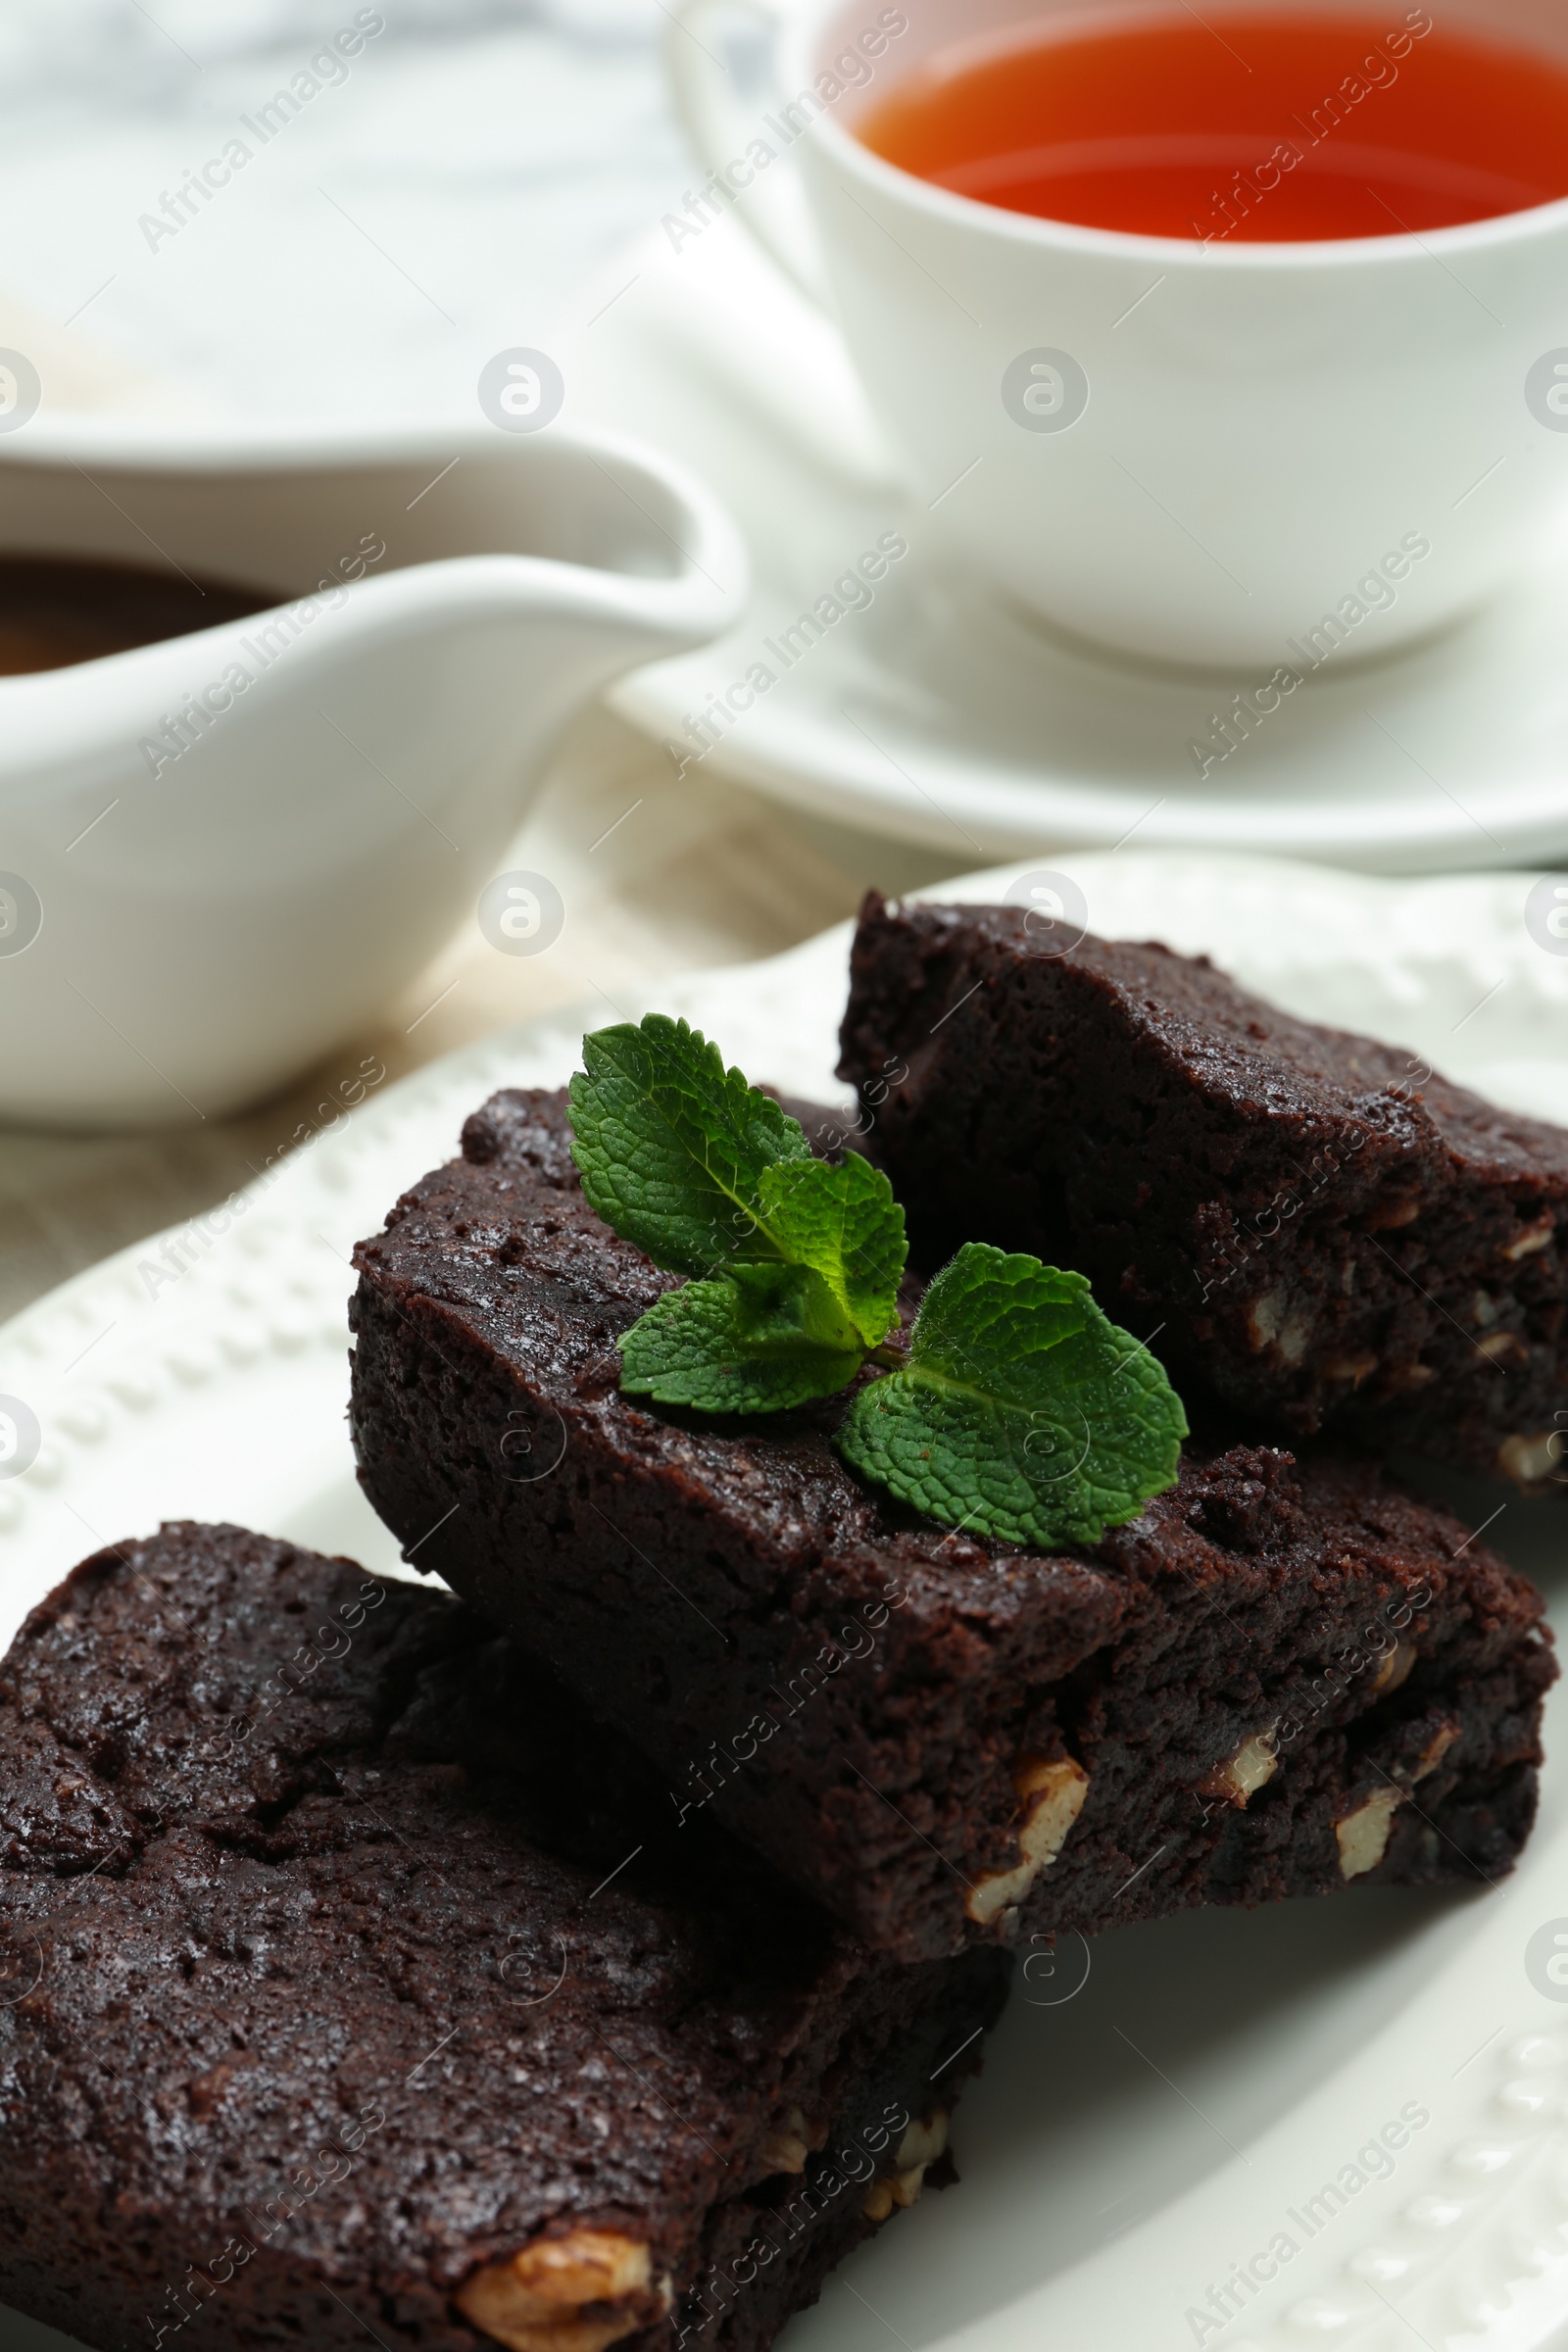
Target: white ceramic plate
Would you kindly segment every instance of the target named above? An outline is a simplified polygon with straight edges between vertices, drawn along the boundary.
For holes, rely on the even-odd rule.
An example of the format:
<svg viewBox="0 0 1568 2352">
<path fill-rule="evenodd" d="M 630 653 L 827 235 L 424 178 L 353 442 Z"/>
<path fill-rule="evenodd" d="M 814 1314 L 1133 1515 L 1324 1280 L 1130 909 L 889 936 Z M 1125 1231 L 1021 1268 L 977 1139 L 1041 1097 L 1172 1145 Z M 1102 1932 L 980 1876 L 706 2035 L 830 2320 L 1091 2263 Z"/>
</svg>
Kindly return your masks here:
<svg viewBox="0 0 1568 2352">
<path fill-rule="evenodd" d="M 563 352 L 570 419 L 635 432 L 683 457 L 727 502 L 752 543 L 757 582 L 746 618 L 712 648 L 645 669 L 613 690 L 612 702 L 653 735 L 698 752 L 686 726 L 760 663 L 776 675 L 705 756 L 714 768 L 819 814 L 972 860 L 1049 848 L 1106 849 L 1135 832 L 1140 847 L 1240 848 L 1374 871 L 1412 872 L 1548 862 L 1568 851 L 1567 553 L 1476 618 L 1400 658 L 1351 660 L 1377 649 L 1378 615 L 1204 776 L 1189 746 L 1224 744 L 1212 723 L 1238 692 L 1253 697 L 1270 672 L 1206 677 L 1121 662 L 1046 632 L 933 553 L 930 514 L 902 497 L 835 328 L 772 269 L 731 215 L 673 249 L 662 228 L 604 280 L 605 307 Z M 887 531 L 902 534 L 910 552 L 853 609 L 786 668 L 780 633 L 811 610 Z M 1423 523 L 1438 548 L 1443 516 Z"/>
<path fill-rule="evenodd" d="M 1161 2352 L 1200 2341 L 1231 2352 L 1353 2343 L 1360 2352 L 1561 2352 L 1568 2305 L 1568 2008 L 1526 1974 L 1531 1936 L 1568 1911 L 1568 1703 L 1554 1696 L 1542 1821 L 1521 1870 L 1495 1892 L 1421 1894 L 1380 1889 L 1241 1915 L 1216 1911 L 1107 1936 L 1096 1942 L 1088 1983 L 1066 1953 L 1060 1983 L 1022 1986 L 960 2116 L 958 2188 L 929 2199 L 848 2264 L 790 2335 L 791 2352 Z M 410 1182 L 455 1150 L 462 1117 L 498 1084 L 561 1083 L 576 1061 L 580 1021 L 562 1015 L 463 1052 L 370 1102 L 253 1189 L 229 1214 L 126 1250 L 44 1299 L 0 1333 L 0 1393 L 22 1399 L 43 1425 L 43 1449 L 25 1475 L 0 1484 L 0 1638 L 88 1548 L 177 1516 L 230 1517 L 398 1572 L 395 1547 L 357 1494 L 345 1432 L 347 1254 Z M 1568 964 L 1539 951 L 1523 927 L 1521 876 L 1393 884 L 1246 858 L 1158 858 L 1130 853 L 1066 860 L 1101 930 L 1202 950 L 1293 1009 L 1361 1024 L 1518 1106 L 1567 1118 Z M 831 1099 L 848 926 L 780 958 L 660 988 L 656 1003 L 703 1024 L 753 1076 Z M 1465 1497 L 1476 1520 L 1508 1503 L 1490 1536 L 1564 1602 L 1568 1515 L 1477 1487 Z M 1284 2231 L 1298 2250 L 1221 2328 L 1188 2317 Z M 1382 2179 L 1346 2167 L 1407 2105 L 1426 2115 Z M 59 2352 L 63 2339 L 0 2314 L 5 2352 Z M 1011 871 L 954 886 L 965 896 L 996 897 Z"/>
</svg>

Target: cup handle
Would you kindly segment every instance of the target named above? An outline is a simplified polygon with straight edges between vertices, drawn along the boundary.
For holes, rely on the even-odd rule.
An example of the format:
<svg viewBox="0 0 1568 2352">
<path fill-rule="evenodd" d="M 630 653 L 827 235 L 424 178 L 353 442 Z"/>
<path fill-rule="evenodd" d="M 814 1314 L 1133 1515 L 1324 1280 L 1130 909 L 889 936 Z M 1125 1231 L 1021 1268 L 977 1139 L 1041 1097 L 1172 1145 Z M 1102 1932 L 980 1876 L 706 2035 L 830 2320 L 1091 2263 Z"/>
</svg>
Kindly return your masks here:
<svg viewBox="0 0 1568 2352">
<path fill-rule="evenodd" d="M 760 119 L 747 113 L 735 95 L 730 76 L 703 31 L 708 21 L 741 10 L 776 32 L 784 21 L 788 0 L 674 0 L 665 8 L 664 62 L 677 116 L 705 174 L 730 191 L 736 200 L 730 207 L 768 258 L 814 306 L 827 307 L 826 275 L 798 172 L 782 154 L 739 188 L 729 173 L 747 158 L 750 145 L 767 136 Z M 775 98 L 784 99 L 781 84 L 775 87 Z"/>
</svg>

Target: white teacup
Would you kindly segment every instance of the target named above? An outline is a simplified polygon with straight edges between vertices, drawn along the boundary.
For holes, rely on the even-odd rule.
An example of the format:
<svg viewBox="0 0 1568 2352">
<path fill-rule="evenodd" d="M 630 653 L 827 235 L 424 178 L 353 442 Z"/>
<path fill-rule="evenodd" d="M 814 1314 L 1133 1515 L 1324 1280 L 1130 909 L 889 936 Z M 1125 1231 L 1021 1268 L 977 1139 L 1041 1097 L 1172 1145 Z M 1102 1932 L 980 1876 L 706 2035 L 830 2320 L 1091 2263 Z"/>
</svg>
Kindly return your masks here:
<svg viewBox="0 0 1568 2352">
<path fill-rule="evenodd" d="M 782 20 L 782 97 L 750 116 L 736 106 L 710 58 L 724 0 L 685 0 L 667 54 L 687 122 L 710 167 L 709 205 L 728 204 L 801 281 L 829 299 L 906 484 L 950 547 L 1051 623 L 1139 658 L 1269 671 L 1329 643 L 1344 660 L 1414 639 L 1474 607 L 1538 552 L 1568 511 L 1568 201 L 1420 235 L 1273 244 L 1157 238 L 1054 222 L 963 198 L 887 164 L 858 140 L 856 126 L 906 74 L 946 49 L 1058 22 L 1130 15 L 1116 0 L 748 0 L 756 13 Z M 1448 0 L 1442 23 L 1568 60 L 1568 14 L 1559 0 Z M 798 163 L 820 260 L 806 252 L 789 181 Z M 1342 0 L 1250 0 L 1250 5 L 1344 16 Z M 1405 0 L 1389 0 L 1389 32 L 1405 26 Z"/>
</svg>

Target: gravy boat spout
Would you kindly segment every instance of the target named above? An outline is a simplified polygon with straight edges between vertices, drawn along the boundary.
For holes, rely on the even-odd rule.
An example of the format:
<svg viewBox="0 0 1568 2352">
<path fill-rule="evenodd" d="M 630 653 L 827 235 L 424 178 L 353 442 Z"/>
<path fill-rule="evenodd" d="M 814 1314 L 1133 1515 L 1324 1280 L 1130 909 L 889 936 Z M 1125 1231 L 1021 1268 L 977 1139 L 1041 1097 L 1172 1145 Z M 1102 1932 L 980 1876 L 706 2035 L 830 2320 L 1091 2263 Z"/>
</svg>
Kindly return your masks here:
<svg viewBox="0 0 1568 2352">
<path fill-rule="evenodd" d="M 737 616 L 747 587 L 745 552 L 722 512 L 677 468 L 628 443 L 557 425 L 530 437 L 498 432 L 180 440 L 74 421 L 0 446 L 0 551 L 162 567 L 253 591 L 259 609 L 242 618 L 57 669 L 0 678 L 0 1120 L 84 1127 L 170 1124 L 221 1115 L 275 1089 L 378 1010 L 474 909 L 567 721 L 628 668 L 706 643 Z"/>
</svg>

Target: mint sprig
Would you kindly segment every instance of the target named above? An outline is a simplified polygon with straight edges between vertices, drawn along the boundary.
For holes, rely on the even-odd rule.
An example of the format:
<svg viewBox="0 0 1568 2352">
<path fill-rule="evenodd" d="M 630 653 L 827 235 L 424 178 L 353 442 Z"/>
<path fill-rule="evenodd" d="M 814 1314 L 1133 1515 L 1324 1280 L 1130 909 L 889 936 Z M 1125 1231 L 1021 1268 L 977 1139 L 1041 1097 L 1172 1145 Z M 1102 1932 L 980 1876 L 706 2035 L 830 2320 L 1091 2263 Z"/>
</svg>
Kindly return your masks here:
<svg viewBox="0 0 1568 2352">
<path fill-rule="evenodd" d="M 682 1021 L 650 1014 L 637 1026 L 621 1024 L 584 1037 L 584 1070 L 570 1081 L 573 1150 L 587 1199 L 609 1225 L 662 1268 L 696 1278 L 731 1263 L 786 1259 L 767 1228 L 761 1179 L 775 1168 L 811 1163 L 810 1148 L 799 1123 L 735 1070 L 726 1071 L 719 1051 Z"/>
<path fill-rule="evenodd" d="M 622 1387 L 625 1392 L 712 1412 L 778 1411 L 837 1393 L 857 1377 L 867 1350 L 819 1274 L 801 1265 L 742 1265 L 724 1279 L 694 1282 L 665 1295 L 622 1338 Z"/>
<path fill-rule="evenodd" d="M 572 1148 L 588 1201 L 616 1233 L 687 1284 L 664 1295 L 621 1339 L 623 1390 L 710 1413 L 775 1412 L 843 1392 L 872 1360 L 888 1369 L 853 1398 L 835 1441 L 848 1462 L 902 1500 L 945 1523 L 1034 1546 L 1093 1543 L 1175 1481 L 1186 1417 L 1156 1359 L 1101 1312 L 1083 1276 L 969 1243 L 930 1286 L 904 1351 L 883 1345 L 895 1322 L 906 1252 L 904 1217 L 885 1175 L 854 1152 L 837 1164 L 815 1159 L 801 1125 L 684 1022 L 652 1015 L 584 1038 L 584 1070 L 571 1081 Z"/>
<path fill-rule="evenodd" d="M 1187 1421 L 1157 1359 L 1102 1315 L 1084 1277 L 980 1244 L 966 1244 L 931 1284 L 920 1308 L 904 1367 L 859 1391 L 838 1435 L 839 1448 L 854 1467 L 929 1515 L 952 1524 L 967 1523 L 1004 1541 L 1047 1547 L 1066 1540 L 1087 1545 L 1135 1515 L 1150 1497 L 1174 1483 Z"/>
<path fill-rule="evenodd" d="M 898 1294 L 907 1255 L 904 1212 L 894 1199 L 888 1177 L 858 1153 L 849 1152 L 839 1164 L 813 1158 L 781 1164 L 766 1170 L 759 1188 L 771 1240 L 792 1262 L 810 1267 L 819 1276 L 867 1351 L 880 1344 L 898 1318 Z"/>
</svg>

